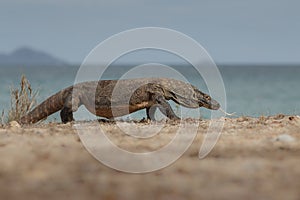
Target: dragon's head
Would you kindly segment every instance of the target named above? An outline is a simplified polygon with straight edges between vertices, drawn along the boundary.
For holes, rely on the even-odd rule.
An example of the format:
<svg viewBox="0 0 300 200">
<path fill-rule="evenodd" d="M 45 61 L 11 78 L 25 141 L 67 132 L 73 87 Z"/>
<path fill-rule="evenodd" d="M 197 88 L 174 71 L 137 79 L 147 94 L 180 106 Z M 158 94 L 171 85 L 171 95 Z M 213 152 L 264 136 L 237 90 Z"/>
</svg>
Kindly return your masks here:
<svg viewBox="0 0 300 200">
<path fill-rule="evenodd" d="M 194 88 L 194 97 L 192 98 L 197 99 L 199 106 L 199 107 L 203 107 L 202 106 L 206 108 L 214 110 L 218 110 L 220 108 L 220 104 L 215 100 L 209 96 L 209 95 L 202 92 L 196 88 Z"/>
<path fill-rule="evenodd" d="M 181 85 L 177 84 L 176 87 L 168 85 L 169 86 L 168 88 L 164 88 L 164 94 L 167 99 L 170 99 L 183 106 L 190 108 L 195 108 L 204 107 L 208 109 L 217 110 L 220 108 L 220 104 L 215 100 L 207 94 L 204 93 L 198 89 L 194 86 L 187 83 L 185 83 L 181 82 Z"/>
</svg>

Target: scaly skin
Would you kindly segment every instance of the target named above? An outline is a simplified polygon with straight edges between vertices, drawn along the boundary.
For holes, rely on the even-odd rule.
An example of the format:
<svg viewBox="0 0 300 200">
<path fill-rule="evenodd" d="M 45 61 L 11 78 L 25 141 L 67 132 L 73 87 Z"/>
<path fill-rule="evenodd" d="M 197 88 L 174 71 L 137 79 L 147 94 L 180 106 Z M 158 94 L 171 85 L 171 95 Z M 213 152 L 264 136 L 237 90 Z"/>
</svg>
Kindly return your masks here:
<svg viewBox="0 0 300 200">
<path fill-rule="evenodd" d="M 100 117 L 111 119 L 115 117 L 126 115 L 142 109 L 146 109 L 148 119 L 154 120 L 154 109 L 159 108 L 162 113 L 171 119 L 179 119 L 175 114 L 168 102 L 168 100 L 172 100 L 178 104 L 190 108 L 195 108 L 204 107 L 210 109 L 216 110 L 220 107 L 219 103 L 206 94 L 197 89 L 195 86 L 189 84 L 178 80 L 165 78 L 143 78 L 139 79 L 115 80 L 104 80 L 79 83 L 75 85 L 62 90 L 47 99 L 26 115 L 21 118 L 20 123 L 25 124 L 35 123 L 60 110 L 60 114 L 62 122 L 65 123 L 73 121 L 73 112 L 77 111 L 78 107 L 83 105 L 92 113 Z"/>
</svg>

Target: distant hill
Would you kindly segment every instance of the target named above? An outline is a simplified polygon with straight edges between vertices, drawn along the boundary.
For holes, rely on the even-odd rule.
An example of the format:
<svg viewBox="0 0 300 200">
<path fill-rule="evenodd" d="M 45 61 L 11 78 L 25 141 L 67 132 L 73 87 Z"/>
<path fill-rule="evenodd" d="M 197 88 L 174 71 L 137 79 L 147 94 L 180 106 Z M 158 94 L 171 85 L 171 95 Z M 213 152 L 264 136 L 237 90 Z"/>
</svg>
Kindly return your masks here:
<svg viewBox="0 0 300 200">
<path fill-rule="evenodd" d="M 37 65 L 58 66 L 62 66 L 69 65 L 64 61 L 42 51 L 32 49 L 32 48 L 27 47 L 23 47 L 16 50 L 9 54 L 0 54 L 0 65 L 28 65 L 32 65 L 36 66 Z"/>
</svg>

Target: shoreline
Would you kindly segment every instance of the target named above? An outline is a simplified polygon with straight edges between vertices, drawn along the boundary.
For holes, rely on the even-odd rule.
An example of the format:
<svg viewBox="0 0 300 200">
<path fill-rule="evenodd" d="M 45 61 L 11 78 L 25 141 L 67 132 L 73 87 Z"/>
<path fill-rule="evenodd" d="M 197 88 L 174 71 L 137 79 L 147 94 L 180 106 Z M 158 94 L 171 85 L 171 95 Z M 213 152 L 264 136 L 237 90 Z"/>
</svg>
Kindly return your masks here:
<svg viewBox="0 0 300 200">
<path fill-rule="evenodd" d="M 83 146 L 78 135 L 74 131 L 71 124 L 52 123 L 48 124 L 29 125 L 21 127 L 15 126 L 0 127 L 0 199 L 49 199 L 70 197 L 74 199 L 188 199 L 253 199 L 257 198 L 272 199 L 297 199 L 300 195 L 300 166 L 300 116 L 277 115 L 273 116 L 226 118 L 221 136 L 212 151 L 202 161 L 198 157 L 198 153 L 211 120 L 200 120 L 197 135 L 192 144 L 188 149 L 176 162 L 165 168 L 154 172 L 143 174 L 130 174 L 117 171 L 107 167 L 99 162 L 89 154 Z M 168 123 L 161 133 L 151 139 L 137 140 L 130 140 L 127 135 L 121 134 L 115 123 L 102 122 L 100 127 L 106 130 L 109 138 L 117 145 L 127 150 L 140 152 L 158 149 L 172 140 L 174 129 L 179 125 L 173 122 Z M 137 126 L 147 128 L 147 123 L 138 123 Z M 85 122 L 92 128 L 97 123 L 91 122 Z M 187 135 L 190 130 L 186 130 Z"/>
</svg>

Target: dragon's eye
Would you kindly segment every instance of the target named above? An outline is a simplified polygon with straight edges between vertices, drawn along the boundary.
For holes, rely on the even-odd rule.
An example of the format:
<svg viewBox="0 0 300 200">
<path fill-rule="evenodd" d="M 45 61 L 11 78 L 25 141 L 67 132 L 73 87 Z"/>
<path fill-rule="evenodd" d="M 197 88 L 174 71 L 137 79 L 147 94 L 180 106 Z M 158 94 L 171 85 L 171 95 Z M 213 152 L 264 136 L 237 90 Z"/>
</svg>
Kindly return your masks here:
<svg viewBox="0 0 300 200">
<path fill-rule="evenodd" d="M 211 99 L 211 97 L 209 96 L 204 97 L 206 98 L 206 100 L 210 101 Z"/>
</svg>

